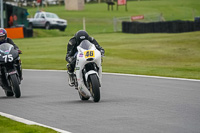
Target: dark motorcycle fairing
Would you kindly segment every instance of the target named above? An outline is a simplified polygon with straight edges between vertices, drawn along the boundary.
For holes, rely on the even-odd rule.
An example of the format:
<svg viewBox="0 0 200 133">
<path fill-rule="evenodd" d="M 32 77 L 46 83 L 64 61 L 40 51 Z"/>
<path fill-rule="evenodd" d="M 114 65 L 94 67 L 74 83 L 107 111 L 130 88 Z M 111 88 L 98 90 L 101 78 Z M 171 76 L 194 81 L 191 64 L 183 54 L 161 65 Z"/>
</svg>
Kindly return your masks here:
<svg viewBox="0 0 200 133">
<path fill-rule="evenodd" d="M 17 99 L 18 98 L 22 95 L 21 94 L 19 85 L 21 82 L 21 81 L 19 73 L 22 70 L 18 70 L 20 64 L 19 60 L 20 61 L 18 50 L 14 49 L 14 46 L 8 43 L 4 43 L 0 45 L 0 78 L 1 82 L 0 84 L 3 89 L 4 89 L 7 96 L 13 96 L 13 93 Z"/>
<path fill-rule="evenodd" d="M 11 62 L 18 58 L 19 57 L 18 50 L 14 49 L 14 46 L 8 43 L 4 43 L 0 45 L 0 61 L 1 65 L 3 63 Z M 11 59 L 13 60 L 9 60 L 9 58 Z"/>
</svg>

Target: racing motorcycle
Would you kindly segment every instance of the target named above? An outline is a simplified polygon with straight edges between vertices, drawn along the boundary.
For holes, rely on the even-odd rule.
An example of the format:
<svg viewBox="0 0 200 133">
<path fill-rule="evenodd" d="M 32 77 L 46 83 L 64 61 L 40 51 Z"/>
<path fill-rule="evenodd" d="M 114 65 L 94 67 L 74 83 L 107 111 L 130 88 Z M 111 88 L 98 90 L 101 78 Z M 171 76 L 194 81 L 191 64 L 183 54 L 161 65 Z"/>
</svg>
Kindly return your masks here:
<svg viewBox="0 0 200 133">
<path fill-rule="evenodd" d="M 75 70 L 73 76 L 75 83 L 75 89 L 77 89 L 81 100 L 89 100 L 91 96 L 92 97 L 94 102 L 99 102 L 100 100 L 100 90 L 102 78 L 102 68 L 101 64 L 102 58 L 100 51 L 97 49 L 96 49 L 95 45 L 90 42 L 87 40 L 83 40 L 77 48 L 78 52 L 75 54 L 76 58 Z"/>
<path fill-rule="evenodd" d="M 8 43 L 4 43 L 0 45 L 0 80 L 1 84 L 0 84 L 4 90 L 7 97 L 13 96 L 13 95 L 17 98 L 19 98 L 21 95 L 20 86 L 19 86 L 21 83 L 21 79 L 19 73 L 20 70 L 21 72 L 21 67 L 19 70 L 17 67 L 19 64 L 21 60 L 20 59 L 18 50 L 14 49 L 14 46 Z"/>
</svg>

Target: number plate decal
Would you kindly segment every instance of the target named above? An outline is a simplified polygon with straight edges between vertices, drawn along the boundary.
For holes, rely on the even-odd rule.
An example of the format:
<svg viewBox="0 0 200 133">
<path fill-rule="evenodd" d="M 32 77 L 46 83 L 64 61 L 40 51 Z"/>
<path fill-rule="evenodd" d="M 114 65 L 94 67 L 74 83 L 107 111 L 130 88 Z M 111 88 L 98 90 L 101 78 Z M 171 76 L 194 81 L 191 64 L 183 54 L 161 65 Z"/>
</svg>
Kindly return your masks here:
<svg viewBox="0 0 200 133">
<path fill-rule="evenodd" d="M 86 59 L 89 58 L 94 58 L 95 57 L 95 53 L 94 50 L 88 50 L 84 52 L 84 55 Z"/>
<path fill-rule="evenodd" d="M 5 63 L 10 62 L 14 61 L 13 60 L 13 58 L 11 54 L 7 54 L 9 55 L 5 55 L 1 58 L 4 58 Z"/>
</svg>

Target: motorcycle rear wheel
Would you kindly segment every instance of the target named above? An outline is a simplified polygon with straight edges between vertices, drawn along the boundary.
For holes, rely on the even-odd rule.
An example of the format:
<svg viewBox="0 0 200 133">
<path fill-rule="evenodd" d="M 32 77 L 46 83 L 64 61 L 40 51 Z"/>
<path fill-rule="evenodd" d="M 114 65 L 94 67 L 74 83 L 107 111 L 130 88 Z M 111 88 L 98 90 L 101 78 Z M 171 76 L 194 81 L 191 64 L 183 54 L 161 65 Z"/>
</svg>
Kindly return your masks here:
<svg viewBox="0 0 200 133">
<path fill-rule="evenodd" d="M 17 76 L 16 74 L 12 74 L 14 75 L 10 75 L 10 81 L 12 90 L 16 98 L 19 98 L 21 95 L 21 93 L 18 81 Z"/>
<path fill-rule="evenodd" d="M 100 94 L 99 81 L 97 75 L 90 75 L 89 78 L 89 84 L 90 92 L 93 98 L 94 103 L 95 102 L 99 102 L 100 98 Z"/>
<path fill-rule="evenodd" d="M 5 89 L 5 93 L 7 97 L 11 97 L 15 94 L 13 92 L 7 91 Z"/>
<path fill-rule="evenodd" d="M 78 91 L 80 99 L 83 101 L 89 100 L 90 97 L 87 97 L 87 98 L 83 96 L 82 95 L 82 94 Z"/>
</svg>

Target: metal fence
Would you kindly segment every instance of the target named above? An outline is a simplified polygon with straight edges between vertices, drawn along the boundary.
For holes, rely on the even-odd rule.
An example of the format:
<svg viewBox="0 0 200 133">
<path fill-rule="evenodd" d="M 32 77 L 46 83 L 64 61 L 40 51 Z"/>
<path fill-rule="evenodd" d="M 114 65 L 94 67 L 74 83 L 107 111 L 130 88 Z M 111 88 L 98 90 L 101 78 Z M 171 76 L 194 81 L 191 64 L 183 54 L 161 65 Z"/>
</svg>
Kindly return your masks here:
<svg viewBox="0 0 200 133">
<path fill-rule="evenodd" d="M 129 22 L 133 21 L 131 20 L 131 16 L 127 16 L 129 17 L 117 17 L 113 18 L 113 28 L 114 32 L 121 32 L 122 30 L 122 22 L 124 21 Z M 153 14 L 146 14 L 144 15 L 144 19 L 137 20 L 135 21 L 142 22 L 157 22 L 164 21 L 164 19 L 162 15 L 163 14 L 157 13 Z"/>
</svg>

